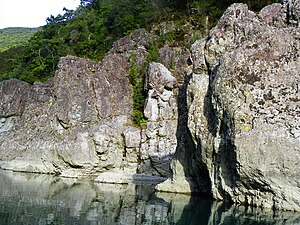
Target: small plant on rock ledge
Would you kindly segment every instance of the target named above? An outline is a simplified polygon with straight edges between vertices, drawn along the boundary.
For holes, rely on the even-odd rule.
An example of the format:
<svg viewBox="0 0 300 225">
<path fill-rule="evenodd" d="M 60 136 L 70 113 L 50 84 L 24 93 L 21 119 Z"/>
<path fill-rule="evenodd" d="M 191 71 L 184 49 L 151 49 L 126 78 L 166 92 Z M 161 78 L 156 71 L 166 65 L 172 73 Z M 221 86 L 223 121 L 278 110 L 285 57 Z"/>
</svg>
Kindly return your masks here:
<svg viewBox="0 0 300 225">
<path fill-rule="evenodd" d="M 147 95 L 144 90 L 145 72 L 145 67 L 143 66 L 138 65 L 136 55 L 132 54 L 130 57 L 131 64 L 130 69 L 128 74 L 129 80 L 133 88 L 133 113 L 132 118 L 135 124 L 139 126 L 143 126 L 141 125 L 147 122 L 147 121 L 143 114 L 144 105 L 146 100 Z"/>
<path fill-rule="evenodd" d="M 144 89 L 144 85 L 145 81 L 147 67 L 149 63 L 154 61 L 158 61 L 159 55 L 159 45 L 157 42 L 153 42 L 147 47 L 148 55 L 144 58 L 144 62 L 140 64 L 138 62 L 136 54 L 132 53 L 130 57 L 130 69 L 128 74 L 129 80 L 133 88 L 133 113 L 132 117 L 133 121 L 137 126 L 141 127 L 147 123 L 147 120 L 143 114 L 145 102 L 146 102 L 147 94 Z"/>
</svg>

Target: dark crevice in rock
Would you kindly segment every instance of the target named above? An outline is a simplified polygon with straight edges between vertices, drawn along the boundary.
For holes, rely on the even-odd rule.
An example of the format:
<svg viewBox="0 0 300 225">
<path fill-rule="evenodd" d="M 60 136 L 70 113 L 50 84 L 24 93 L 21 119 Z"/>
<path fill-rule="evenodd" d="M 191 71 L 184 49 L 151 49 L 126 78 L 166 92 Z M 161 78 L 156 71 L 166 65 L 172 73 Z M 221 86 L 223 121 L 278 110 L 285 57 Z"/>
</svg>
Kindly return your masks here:
<svg viewBox="0 0 300 225">
<path fill-rule="evenodd" d="M 167 177 L 171 175 L 169 174 L 173 174 L 172 173 L 169 166 L 171 160 L 163 161 L 163 159 L 152 157 L 150 159 L 152 169 L 160 176 L 163 177 Z M 173 156 L 166 156 L 167 158 L 171 158 Z M 164 167 L 165 165 L 165 169 Z"/>
<path fill-rule="evenodd" d="M 76 169 L 80 169 L 84 167 L 80 165 L 75 165 L 70 163 L 66 161 L 63 161 L 68 164 L 70 168 Z"/>
<path fill-rule="evenodd" d="M 98 107 L 96 103 L 94 106 L 94 107 L 96 111 L 96 116 L 99 122 L 100 120 L 101 122 L 101 117 L 99 108 Z M 93 81 L 92 80 L 91 85 L 95 100 L 96 98 L 97 100 L 97 95 L 95 87 L 95 82 Z"/>
<path fill-rule="evenodd" d="M 121 216 L 123 204 L 123 200 L 124 199 L 120 198 L 116 213 L 116 215 L 114 219 L 114 222 L 117 222 L 115 223 L 119 222 L 119 219 Z"/>
<path fill-rule="evenodd" d="M 80 165 L 75 165 L 70 162 L 66 160 L 65 159 L 58 151 L 56 152 L 58 160 L 64 163 L 65 165 L 65 166 L 75 169 L 80 169 L 84 167 Z"/>
<path fill-rule="evenodd" d="M 204 102 L 204 115 L 206 118 L 208 126 L 208 130 L 213 137 L 213 139 L 220 138 L 221 140 L 219 146 L 215 146 L 211 142 L 213 150 L 212 153 L 212 158 L 214 166 L 214 180 L 219 191 L 225 201 L 231 201 L 230 194 L 227 193 L 222 185 L 222 179 L 225 180 L 225 184 L 233 189 L 236 187 L 236 182 L 239 178 L 238 177 L 236 151 L 234 141 L 234 132 L 235 134 L 234 121 L 230 117 L 228 113 L 224 109 L 221 116 L 218 111 L 218 107 L 222 108 L 222 104 L 219 100 L 215 89 L 216 83 L 221 62 L 211 69 L 209 62 L 205 61 L 207 66 L 209 78 L 209 84 L 207 90 Z M 201 141 L 198 141 L 198 148 L 202 149 L 201 145 Z"/>
<path fill-rule="evenodd" d="M 204 105 L 204 116 L 205 116 L 207 121 L 208 127 L 209 132 L 215 137 L 217 136 L 218 122 L 218 116 L 217 109 L 215 109 L 213 102 L 213 86 L 214 80 L 216 76 L 217 72 L 219 68 L 219 65 L 217 65 L 212 71 L 208 65 L 207 65 L 209 77 L 209 84 L 205 98 Z"/>
<path fill-rule="evenodd" d="M 62 127 L 67 130 L 69 127 L 70 129 L 70 124 L 67 123 L 57 117 L 56 116 L 57 121 L 61 126 Z"/>
<path fill-rule="evenodd" d="M 195 160 L 193 160 L 193 166 L 195 174 L 194 178 L 196 181 L 199 188 L 201 192 L 210 196 L 211 196 L 211 189 L 212 187 L 208 169 L 206 164 L 202 159 L 202 155 L 203 149 L 202 142 L 199 138 L 197 145 L 197 147 L 195 155 Z"/>
<path fill-rule="evenodd" d="M 200 139 L 196 149 L 196 147 L 193 141 L 192 136 L 188 127 L 188 116 L 187 93 L 187 88 L 192 75 L 188 73 L 185 77 L 183 85 L 179 88 L 178 103 L 178 115 L 177 140 L 178 145 L 176 151 L 176 157 L 184 167 L 185 176 L 189 182 L 195 182 L 195 184 L 190 184 L 192 192 L 198 193 L 202 193 L 207 195 L 211 195 L 211 182 L 209 176 L 208 170 L 206 164 L 201 160 L 202 148 Z"/>
<path fill-rule="evenodd" d="M 224 200 L 231 201 L 231 196 L 223 189 L 222 184 L 221 177 L 222 177 L 226 185 L 232 189 L 233 189 L 237 186 L 237 182 L 239 179 L 239 175 L 237 169 L 238 164 L 236 152 L 236 148 L 234 142 L 234 123 L 233 119 L 230 119 L 225 110 L 224 112 L 221 121 L 219 133 L 221 140 L 218 149 L 217 153 L 215 153 L 213 157 L 215 166 L 215 172 L 218 190 L 219 190 Z"/>
<path fill-rule="evenodd" d="M 174 155 L 166 155 L 164 156 L 150 156 L 151 169 L 156 172 L 156 174 L 162 177 L 166 178 L 171 176 L 172 172 L 170 168 L 170 162 L 174 157 Z"/>
<path fill-rule="evenodd" d="M 295 26 L 296 28 L 299 24 L 300 16 L 300 5 L 299 1 L 291 0 L 282 0 L 281 2 L 282 6 L 282 10 L 281 8 L 286 23 L 290 26 Z"/>
<path fill-rule="evenodd" d="M 51 163 L 55 169 L 55 174 L 58 175 L 61 173 L 58 171 L 60 171 L 60 167 L 59 166 L 57 163 L 58 162 L 51 162 Z"/>
</svg>

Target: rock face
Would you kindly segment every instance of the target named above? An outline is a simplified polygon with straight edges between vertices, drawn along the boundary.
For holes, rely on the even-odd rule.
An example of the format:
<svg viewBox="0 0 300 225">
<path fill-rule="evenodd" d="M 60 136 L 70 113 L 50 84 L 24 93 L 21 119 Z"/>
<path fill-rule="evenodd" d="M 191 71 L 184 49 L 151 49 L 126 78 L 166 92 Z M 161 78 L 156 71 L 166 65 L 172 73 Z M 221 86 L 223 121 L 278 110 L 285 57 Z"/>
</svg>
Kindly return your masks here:
<svg viewBox="0 0 300 225">
<path fill-rule="evenodd" d="M 73 57 L 61 58 L 56 76 L 51 80 L 43 84 L 37 83 L 32 86 L 16 80 L 7 81 L 0 84 L 1 96 L 1 123 L 0 148 L 1 168 L 30 172 L 54 173 L 73 174 L 72 169 L 76 169 L 85 173 L 93 173 L 113 168 L 121 168 L 124 164 L 129 163 L 124 156 L 123 132 L 127 130 L 132 108 L 132 89 L 127 77 L 123 75 L 128 72 L 129 66 L 126 58 L 116 55 L 110 55 L 99 64 Z"/>
<path fill-rule="evenodd" d="M 285 19 L 285 23 L 289 25 L 293 25 L 297 26 L 299 25 L 300 13 L 300 2 L 297 0 L 282 0 L 282 10 L 283 18 Z"/>
<path fill-rule="evenodd" d="M 157 190 L 175 192 L 202 192 L 216 199 L 239 203 L 248 206 L 256 206 L 277 209 L 300 210 L 300 95 L 299 91 L 300 77 L 300 29 L 296 26 L 299 18 L 296 8 L 299 1 L 293 1 L 294 7 L 290 7 L 291 1 L 287 1 L 282 4 L 275 4 L 265 7 L 259 14 L 249 11 L 245 4 L 233 4 L 223 15 L 216 27 L 212 29 L 206 38 L 197 41 L 191 46 L 191 51 L 173 47 L 165 46 L 159 50 L 161 63 L 153 62 L 148 65 L 145 81 L 146 103 L 144 107 L 144 114 L 148 123 L 143 127 L 135 127 L 131 119 L 133 108 L 133 88 L 128 75 L 133 62 L 138 66 L 145 64 L 148 53 L 147 47 L 155 35 L 140 30 L 116 42 L 112 49 L 100 63 L 96 63 L 74 57 L 66 57 L 61 59 L 56 76 L 47 82 L 30 85 L 20 81 L 12 80 L 0 83 L 0 168 L 26 172 L 55 173 L 68 177 L 76 177 L 80 175 L 101 175 L 95 180 L 99 182 L 128 183 L 136 178 L 136 173 L 170 178 L 166 181 L 158 185 Z M 173 68 L 173 74 L 166 68 Z"/>
<path fill-rule="evenodd" d="M 137 65 L 144 63 L 147 54 L 146 47 L 152 36 L 144 30 L 140 30 L 116 42 L 109 54 L 99 63 L 74 57 L 67 57 L 61 58 L 56 76 L 45 83 L 36 83 L 32 85 L 16 80 L 4 81 L 0 85 L 0 168 L 9 170 L 42 173 L 55 173 L 68 177 L 96 174 L 110 171 L 111 180 L 116 183 L 121 182 L 118 175 L 123 174 L 131 179 L 136 172 L 157 176 L 166 176 L 170 175 L 169 163 L 176 150 L 177 105 L 176 80 L 165 66 L 159 63 L 151 63 L 148 68 L 146 89 L 148 93 L 147 104 L 145 108 L 145 114 L 149 121 L 145 129 L 134 127 L 132 122 L 133 88 L 128 77 L 131 64 L 131 57 L 134 53 L 138 59 Z"/>
<path fill-rule="evenodd" d="M 150 172 L 154 174 L 166 176 L 170 175 L 170 171 L 169 164 L 176 151 L 177 141 L 176 135 L 178 111 L 177 108 L 177 95 L 178 87 L 176 89 L 177 81 L 166 67 L 159 63 L 150 63 L 148 67 L 145 85 L 145 88 L 148 94 L 144 109 L 144 116 L 148 119 L 147 128 L 143 130 L 141 144 L 141 158 L 144 162 L 140 167 L 140 171 L 147 173 L 148 167 L 144 168 L 148 163 L 155 165 L 156 171 Z"/>
<path fill-rule="evenodd" d="M 300 151 L 300 95 L 299 91 L 300 77 L 300 60 L 299 29 L 280 24 L 276 16 L 281 14 L 279 3 L 265 9 L 258 15 L 248 10 L 247 6 L 243 4 L 234 4 L 226 11 L 216 27 L 212 30 L 207 38 L 198 41 L 192 46 L 193 72 L 188 88 L 188 126 L 197 150 L 194 164 L 204 164 L 203 169 L 194 174 L 205 181 L 209 178 L 211 185 L 211 193 L 215 199 L 231 201 L 247 205 L 279 209 L 300 210 Z M 183 165 L 190 168 L 192 165 Z"/>
</svg>

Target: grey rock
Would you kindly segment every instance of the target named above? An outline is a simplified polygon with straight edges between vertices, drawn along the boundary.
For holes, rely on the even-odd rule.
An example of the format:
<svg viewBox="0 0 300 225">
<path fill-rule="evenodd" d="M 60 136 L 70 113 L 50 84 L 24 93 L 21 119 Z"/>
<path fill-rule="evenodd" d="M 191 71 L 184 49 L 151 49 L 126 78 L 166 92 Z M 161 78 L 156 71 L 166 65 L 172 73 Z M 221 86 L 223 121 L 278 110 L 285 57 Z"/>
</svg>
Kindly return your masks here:
<svg viewBox="0 0 300 225">
<path fill-rule="evenodd" d="M 299 25 L 300 13 L 300 1 L 298 0 L 281 0 L 282 8 L 282 13 L 284 17 L 285 21 L 288 25 L 293 25 L 297 26 Z"/>
<path fill-rule="evenodd" d="M 143 130 L 142 135 L 140 153 L 140 158 L 145 161 L 139 167 L 138 171 L 143 172 L 148 171 L 147 174 L 166 176 L 170 176 L 170 163 L 176 151 L 177 141 L 176 133 L 177 127 L 177 118 L 178 114 L 177 103 L 177 80 L 165 66 L 160 63 L 153 63 L 155 62 L 149 64 L 147 71 L 145 87 L 148 93 L 144 109 L 144 115 L 148 120 L 147 127 Z"/>
<path fill-rule="evenodd" d="M 165 181 L 155 186 L 156 191 L 165 192 L 182 193 L 189 194 L 191 193 L 193 189 L 192 190 L 191 184 L 194 182 L 191 180 L 189 181 L 186 176 L 185 173 L 183 166 L 178 160 L 173 160 L 171 163 L 171 168 L 173 176 L 172 178 L 169 178 Z"/>
<path fill-rule="evenodd" d="M 13 80 L 0 83 L 1 92 L 0 161 L 1 168 L 6 169 L 29 172 L 50 173 L 76 174 L 76 176 L 91 174 L 112 168 L 119 168 L 123 166 L 124 158 L 123 154 L 124 148 L 123 133 L 127 128 L 132 112 L 132 89 L 127 77 L 129 66 L 127 58 L 121 55 L 109 54 L 99 64 L 86 60 L 74 57 L 61 58 L 56 76 L 47 82 L 30 85 L 20 81 Z M 69 173 L 70 169 L 78 168 L 77 173 Z"/>
<path fill-rule="evenodd" d="M 148 65 L 146 80 L 145 86 L 146 90 L 152 89 L 159 93 L 155 93 L 158 94 L 162 94 L 164 89 L 173 89 L 177 82 L 176 78 L 172 76 L 171 72 L 163 65 L 159 63 L 158 63 L 153 62 Z"/>
<path fill-rule="evenodd" d="M 153 91 L 149 91 L 149 96 L 146 100 L 144 110 L 144 114 L 146 118 L 150 121 L 155 121 L 159 119 L 159 111 L 158 102 L 156 98 L 152 98 L 154 91 L 152 90 Z"/>
<path fill-rule="evenodd" d="M 259 207 L 300 211 L 299 159 L 300 133 L 299 83 L 300 59 L 299 31 L 298 24 L 299 16 L 298 7 L 299 1 L 285 1 L 281 4 L 275 4 L 265 7 L 259 14 L 249 11 L 246 4 L 234 4 L 228 8 L 216 26 L 210 31 L 209 36 L 195 42 L 189 50 L 166 46 L 159 50 L 161 63 L 153 62 L 148 65 L 145 82 L 147 97 L 143 112 L 148 122 L 140 128 L 132 127 L 132 86 L 127 76 L 132 62 L 144 65 L 147 54 L 147 47 L 156 36 L 142 29 L 116 42 L 111 50 L 100 63 L 73 57 L 61 58 L 56 76 L 47 82 L 30 85 L 17 80 L 0 82 L 0 168 L 17 171 L 41 173 L 57 173 L 64 177 L 79 177 L 87 175 L 98 175 L 97 182 L 128 183 L 137 179 L 136 173 L 142 173 L 146 176 L 162 176 L 170 178 L 157 186 L 157 190 L 169 192 L 202 192 L 218 200 L 232 201 L 241 204 Z M 124 216 L 131 210 L 123 208 L 120 217 L 127 223 L 133 223 L 136 218 Z M 158 33 L 165 33 L 175 28 L 171 22 L 166 29 L 158 27 Z M 145 205 L 138 205 L 138 210 L 146 210 Z M 165 207 L 160 215 L 165 216 Z M 136 57 L 136 61 L 131 58 L 133 53 Z"/>
<path fill-rule="evenodd" d="M 129 148 L 139 148 L 139 146 L 141 142 L 141 130 L 138 128 L 132 127 L 128 127 L 124 132 L 125 142 L 125 146 Z"/>
<path fill-rule="evenodd" d="M 278 3 L 273 3 L 275 4 L 269 5 L 265 7 L 259 12 L 259 16 L 265 23 L 270 25 L 275 24 L 280 22 L 280 19 L 282 15 L 282 5 Z M 281 21 L 282 24 L 280 25 L 284 26 L 283 21 Z"/>
<path fill-rule="evenodd" d="M 177 115 L 176 92 L 175 87 L 177 82 L 168 69 L 161 64 L 151 63 L 148 69 L 148 98 L 145 107 L 145 116 L 149 118 L 148 128 L 143 131 L 139 128 L 132 127 L 132 87 L 127 76 L 132 60 L 132 54 L 136 55 L 136 66 L 144 65 L 147 54 L 146 48 L 155 35 L 149 33 L 142 28 L 116 42 L 111 50 L 99 64 L 91 61 L 70 56 L 61 58 L 56 75 L 50 80 L 44 83 L 36 83 L 32 85 L 16 80 L 7 81 L 0 83 L 0 120 L 0 168 L 9 170 L 42 173 L 57 173 L 64 177 L 77 177 L 111 171 L 118 171 L 125 174 L 124 170 L 130 170 L 131 175 L 135 174 L 138 168 L 143 168 L 138 164 L 147 165 L 143 171 L 149 175 L 165 176 L 170 175 L 169 164 L 171 156 L 175 153 L 176 145 L 176 125 Z M 147 135 L 142 137 L 142 133 Z"/>
<path fill-rule="evenodd" d="M 0 83 L 0 97 L 1 101 L 0 106 L 0 117 L 5 117 L 16 116 L 22 114 L 23 111 L 25 106 L 25 102 L 27 101 L 28 97 L 30 94 L 30 85 L 24 82 L 20 82 L 19 80 L 12 79 L 14 80 L 3 81 L 5 82 Z"/>
<path fill-rule="evenodd" d="M 278 14 L 278 5 L 266 8 L 258 16 L 248 10 L 247 6 L 242 4 L 232 4 L 226 11 L 215 28 L 211 30 L 208 38 L 196 42 L 191 49 L 194 63 L 194 71 L 188 89 L 188 96 L 192 96 L 188 101 L 189 115 L 188 126 L 196 147 L 201 152 L 197 160 L 199 165 L 206 164 L 205 170 L 194 172 L 198 179 L 203 179 L 200 174 L 208 170 L 207 178 L 211 181 L 211 192 L 214 198 L 222 200 L 228 200 L 243 204 L 276 209 L 300 210 L 299 165 L 299 148 L 300 144 L 299 133 L 299 85 L 300 81 L 299 72 L 299 44 L 297 36 L 299 32 L 297 28 L 286 28 L 277 24 L 272 24 L 273 19 L 271 15 Z"/>
<path fill-rule="evenodd" d="M 120 39 L 113 43 L 113 47 L 110 51 L 110 53 L 124 53 L 126 54 L 131 51 L 138 49 L 145 49 L 156 36 L 156 35 L 151 34 L 145 29 L 140 29 L 133 31 L 131 34 Z"/>
<path fill-rule="evenodd" d="M 182 48 L 180 47 L 175 47 L 165 46 L 160 49 L 159 50 L 159 60 L 163 65 L 171 70 L 173 75 L 177 80 L 178 84 L 183 82 L 186 71 L 188 71 L 191 64 L 192 63 L 190 59 L 191 57 L 189 49 Z"/>
<path fill-rule="evenodd" d="M 136 56 L 135 66 L 144 65 L 147 54 L 146 48 L 155 36 L 142 29 L 134 32 L 116 42 L 111 50 L 99 64 L 94 62 L 74 57 L 64 57 L 60 59 L 57 72 L 54 78 L 44 83 L 36 83 L 32 85 L 16 80 L 7 81 L 0 83 L 0 120 L 0 168 L 18 171 L 44 173 L 57 173 L 64 177 L 79 177 L 85 175 L 96 174 L 111 170 L 115 171 L 129 169 L 131 174 L 137 173 L 138 164 L 147 165 L 144 171 L 150 175 L 169 175 L 169 155 L 175 154 L 176 144 L 176 123 L 177 115 L 176 94 L 173 90 L 177 81 L 163 65 L 154 63 L 150 64 L 148 75 L 151 87 L 145 108 L 145 114 L 149 119 L 149 128 L 146 132 L 132 126 L 132 87 L 127 76 L 132 60 L 132 53 Z M 165 123 L 168 129 L 172 127 L 172 131 L 163 131 Z M 141 133 L 148 134 L 142 140 Z M 144 163 L 151 160 L 150 164 Z"/>
<path fill-rule="evenodd" d="M 8 117 L 2 117 L 0 121 L 0 133 L 9 131 L 12 128 L 14 124 L 14 117 L 12 116 Z"/>
</svg>

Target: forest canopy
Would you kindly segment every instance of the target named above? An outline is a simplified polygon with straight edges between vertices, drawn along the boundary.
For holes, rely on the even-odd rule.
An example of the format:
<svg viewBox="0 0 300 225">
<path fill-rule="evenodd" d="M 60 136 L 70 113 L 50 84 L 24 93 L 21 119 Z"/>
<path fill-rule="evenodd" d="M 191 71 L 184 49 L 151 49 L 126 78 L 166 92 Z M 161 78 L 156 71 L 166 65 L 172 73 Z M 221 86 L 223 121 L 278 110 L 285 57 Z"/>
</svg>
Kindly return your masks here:
<svg viewBox="0 0 300 225">
<path fill-rule="evenodd" d="M 203 25 L 204 19 L 208 20 L 207 26 L 212 27 L 216 22 L 228 6 L 235 2 L 232 0 L 134 0 L 81 0 L 80 6 L 75 10 L 64 9 L 64 15 L 53 16 L 47 17 L 47 24 L 35 33 L 26 44 L 13 46 L 5 51 L 0 52 L 0 81 L 6 79 L 15 78 L 23 80 L 30 83 L 37 81 L 45 81 L 54 75 L 60 56 L 73 55 L 98 61 L 102 59 L 106 53 L 111 47 L 113 42 L 121 37 L 130 34 L 134 29 L 144 28 L 148 29 L 154 24 L 169 20 L 178 20 L 191 22 L 200 32 L 204 29 Z M 242 2 L 247 3 L 251 10 L 257 11 L 266 5 L 278 1 L 274 0 L 242 0 Z"/>
<path fill-rule="evenodd" d="M 16 28 L 5 28 L 0 30 L 0 52 L 2 52 L 11 48 L 21 45 L 25 45 L 28 41 L 34 34 L 40 28 L 25 28 L 20 27 Z"/>
</svg>

